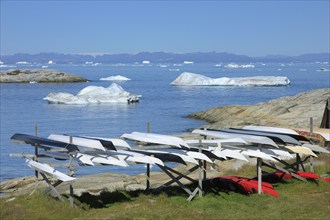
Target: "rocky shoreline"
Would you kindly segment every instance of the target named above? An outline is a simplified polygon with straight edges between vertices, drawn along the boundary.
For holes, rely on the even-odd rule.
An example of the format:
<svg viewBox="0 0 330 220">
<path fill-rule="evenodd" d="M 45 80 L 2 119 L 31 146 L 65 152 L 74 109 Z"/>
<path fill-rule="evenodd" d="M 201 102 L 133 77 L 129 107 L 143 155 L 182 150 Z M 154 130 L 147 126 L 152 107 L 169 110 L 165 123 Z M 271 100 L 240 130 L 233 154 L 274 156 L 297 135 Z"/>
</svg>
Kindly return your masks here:
<svg viewBox="0 0 330 220">
<path fill-rule="evenodd" d="M 78 82 L 85 82 L 88 80 L 84 78 L 76 75 L 75 75 L 56 70 L 48 69 L 35 69 L 31 70 L 25 69 L 19 69 L 15 70 L 11 70 L 1 71 L 0 74 L 0 83 L 55 83 Z"/>
<path fill-rule="evenodd" d="M 316 128 L 320 125 L 325 107 L 326 101 L 330 96 L 330 88 L 324 88 L 298 94 L 294 96 L 283 97 L 265 102 L 260 103 L 253 105 L 238 105 L 224 106 L 212 108 L 196 113 L 188 115 L 187 117 L 207 121 L 213 123 L 204 127 L 219 129 L 219 128 L 240 127 L 247 125 L 274 126 L 275 127 L 300 128 L 309 128 L 310 117 L 313 117 L 314 125 Z"/>
</svg>

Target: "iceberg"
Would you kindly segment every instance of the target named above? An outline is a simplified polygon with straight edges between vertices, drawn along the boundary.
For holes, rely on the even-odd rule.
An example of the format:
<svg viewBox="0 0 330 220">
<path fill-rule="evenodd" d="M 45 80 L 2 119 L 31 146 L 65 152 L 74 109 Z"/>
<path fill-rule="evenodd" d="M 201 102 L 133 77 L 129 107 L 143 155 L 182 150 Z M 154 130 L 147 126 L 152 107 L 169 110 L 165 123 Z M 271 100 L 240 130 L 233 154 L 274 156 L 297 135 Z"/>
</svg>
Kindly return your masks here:
<svg viewBox="0 0 330 220">
<path fill-rule="evenodd" d="M 285 86 L 290 84 L 290 80 L 286 77 L 276 76 L 260 76 L 248 77 L 230 78 L 226 77 L 216 78 L 212 78 L 202 75 L 188 72 L 184 72 L 172 82 L 171 81 L 171 85 L 180 86 Z"/>
<path fill-rule="evenodd" d="M 128 78 L 120 75 L 116 75 L 118 76 L 112 76 L 104 78 L 100 78 L 100 80 L 109 81 L 123 81 L 132 80 Z"/>
<path fill-rule="evenodd" d="M 122 87 L 115 83 L 112 83 L 109 87 L 105 88 L 100 86 L 88 86 L 81 90 L 75 95 L 68 93 L 49 93 L 46 97 L 42 98 L 50 103 L 62 104 L 73 105 L 96 104 L 103 103 L 127 103 L 129 104 L 134 102 L 138 102 L 141 95 L 132 94 L 124 90 Z"/>
<path fill-rule="evenodd" d="M 255 68 L 255 66 L 251 64 L 247 64 L 243 65 L 245 64 L 240 65 L 233 63 L 231 63 L 224 66 L 227 68 Z"/>
</svg>

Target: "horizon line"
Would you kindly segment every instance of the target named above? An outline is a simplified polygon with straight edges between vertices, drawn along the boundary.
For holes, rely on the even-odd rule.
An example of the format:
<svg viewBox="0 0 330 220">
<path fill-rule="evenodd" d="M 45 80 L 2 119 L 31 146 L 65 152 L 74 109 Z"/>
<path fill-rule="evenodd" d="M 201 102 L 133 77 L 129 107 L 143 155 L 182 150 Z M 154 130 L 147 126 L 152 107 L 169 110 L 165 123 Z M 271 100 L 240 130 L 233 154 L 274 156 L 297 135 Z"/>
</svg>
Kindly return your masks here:
<svg viewBox="0 0 330 220">
<path fill-rule="evenodd" d="M 205 53 L 220 53 L 231 54 L 241 56 L 246 56 L 254 58 L 272 56 L 282 56 L 291 57 L 304 55 L 311 54 L 330 54 L 330 52 L 308 52 L 297 55 L 276 54 L 259 55 L 255 56 L 248 55 L 244 54 L 240 54 L 229 52 L 221 51 L 223 52 L 215 51 L 209 51 L 203 52 L 199 51 L 193 52 L 176 52 L 156 51 L 151 52 L 149 51 L 141 51 L 139 52 L 120 52 L 116 53 L 106 52 L 85 52 L 75 53 L 55 52 L 39 52 L 35 53 L 23 52 L 19 52 L 8 54 L 4 54 L 0 52 L 0 57 L 5 56 L 13 56 L 19 54 L 35 55 L 42 54 L 53 54 L 74 55 L 87 55 L 95 57 L 97 56 L 110 55 L 124 55 L 122 54 L 131 55 L 137 55 L 143 53 L 160 53 L 175 54 L 179 54 L 184 55 L 184 54 Z"/>
</svg>

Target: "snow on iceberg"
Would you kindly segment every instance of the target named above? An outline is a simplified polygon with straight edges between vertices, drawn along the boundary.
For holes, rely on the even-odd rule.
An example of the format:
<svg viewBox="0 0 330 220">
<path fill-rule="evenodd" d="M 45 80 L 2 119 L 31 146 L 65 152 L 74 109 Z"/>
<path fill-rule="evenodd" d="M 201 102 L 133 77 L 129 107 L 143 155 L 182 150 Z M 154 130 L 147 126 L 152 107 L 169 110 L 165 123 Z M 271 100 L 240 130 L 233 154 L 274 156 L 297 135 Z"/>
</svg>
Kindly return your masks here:
<svg viewBox="0 0 330 220">
<path fill-rule="evenodd" d="M 43 99 L 48 101 L 49 103 L 66 104 L 70 105 L 79 104 L 103 103 L 127 103 L 138 102 L 141 95 L 132 94 L 124 90 L 122 87 L 115 83 L 112 83 L 109 87 L 105 88 L 100 86 L 89 86 L 79 91 L 77 95 L 75 95 L 68 93 L 49 93 L 47 97 L 43 98 Z"/>
<path fill-rule="evenodd" d="M 100 78 L 100 80 L 109 81 L 123 81 L 132 80 L 128 78 L 120 75 L 116 75 L 118 76 L 112 76 L 104 78 Z"/>
<path fill-rule="evenodd" d="M 226 77 L 216 78 L 212 78 L 205 76 L 193 73 L 188 72 L 184 72 L 170 84 L 172 85 L 181 86 L 285 86 L 290 84 L 290 80 L 286 77 L 276 76 L 258 76 L 250 77 L 230 78 Z"/>
</svg>

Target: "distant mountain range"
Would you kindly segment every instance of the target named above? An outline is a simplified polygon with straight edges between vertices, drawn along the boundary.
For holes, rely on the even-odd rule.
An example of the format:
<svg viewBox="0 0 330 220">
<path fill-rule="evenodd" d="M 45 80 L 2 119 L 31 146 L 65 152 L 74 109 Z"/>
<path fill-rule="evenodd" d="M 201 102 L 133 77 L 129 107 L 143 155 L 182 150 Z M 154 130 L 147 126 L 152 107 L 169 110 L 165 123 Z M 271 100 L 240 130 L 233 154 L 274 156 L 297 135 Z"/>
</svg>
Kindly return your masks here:
<svg viewBox="0 0 330 220">
<path fill-rule="evenodd" d="M 141 63 L 144 61 L 148 61 L 151 63 L 182 63 L 186 61 L 197 63 L 223 63 L 235 62 L 240 63 L 263 62 L 330 62 L 330 53 L 321 53 L 305 54 L 296 56 L 271 55 L 260 57 L 252 57 L 244 55 L 239 55 L 223 52 L 206 52 L 184 53 L 153 52 L 141 52 L 136 54 L 129 54 L 125 53 L 121 54 L 87 55 L 75 54 L 49 53 L 28 54 L 26 53 L 19 53 L 12 55 L 1 55 L 0 61 L 6 64 L 14 64 L 19 62 L 47 64 L 50 60 L 52 63 L 63 64 L 73 64 L 94 63 Z"/>
</svg>

